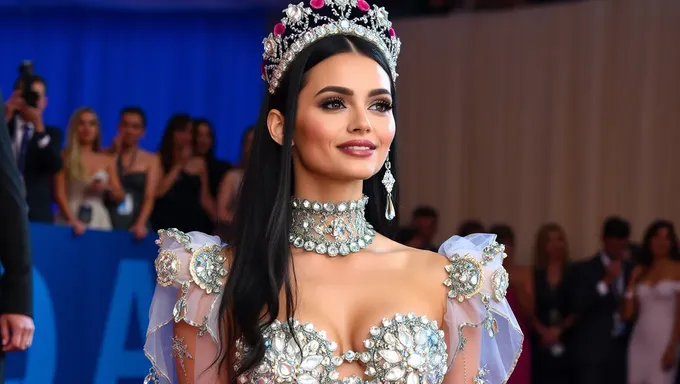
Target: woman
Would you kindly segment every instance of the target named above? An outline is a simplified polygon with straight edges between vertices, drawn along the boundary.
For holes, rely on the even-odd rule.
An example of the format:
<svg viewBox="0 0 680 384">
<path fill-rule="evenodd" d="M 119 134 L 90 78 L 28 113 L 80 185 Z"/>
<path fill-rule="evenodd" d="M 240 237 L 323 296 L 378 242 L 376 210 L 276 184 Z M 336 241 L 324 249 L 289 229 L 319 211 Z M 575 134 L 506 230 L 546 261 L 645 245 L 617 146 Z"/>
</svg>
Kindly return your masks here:
<svg viewBox="0 0 680 384">
<path fill-rule="evenodd" d="M 532 290 L 534 312 L 533 323 L 534 332 L 533 339 L 533 370 L 535 382 L 543 384 L 565 384 L 573 382 L 569 377 L 565 346 L 565 334 L 573 322 L 574 318 L 571 314 L 567 305 L 564 290 L 569 264 L 568 247 L 565 233 L 562 227 L 555 223 L 548 223 L 540 227 L 537 233 L 534 249 L 534 270 Z"/>
<path fill-rule="evenodd" d="M 154 366 L 146 382 L 179 383 L 332 383 L 341 382 L 439 383 L 504 382 L 511 372 L 521 347 L 522 335 L 504 296 L 508 278 L 502 265 L 502 249 L 491 234 L 452 238 L 442 246 L 442 255 L 403 246 L 382 235 L 394 217 L 393 174 L 395 125 L 393 116 L 395 67 L 399 44 L 383 9 L 360 1 L 313 0 L 308 4 L 290 5 L 265 44 L 264 78 L 268 80 L 269 90 L 254 137 L 235 217 L 234 243 L 224 249 L 218 238 L 195 232 L 184 234 L 173 230 L 161 232 L 159 257 L 156 261 L 159 287 L 153 300 L 145 350 Z"/>
<path fill-rule="evenodd" d="M 637 315 L 628 350 L 628 383 L 633 384 L 653 383 L 658 384 L 669 384 L 675 381 L 677 370 L 677 350 L 680 339 L 680 311 L 678 305 L 678 295 L 680 295 L 680 265 L 677 261 L 679 254 L 677 237 L 672 223 L 661 219 L 651 224 L 645 234 L 640 262 L 631 273 L 624 297 L 621 316 L 625 321 L 631 321 Z"/>
<path fill-rule="evenodd" d="M 516 264 L 515 245 L 515 236 L 512 228 L 504 224 L 498 224 L 491 227 L 490 233 L 495 234 L 499 242 L 505 246 L 506 257 L 503 263 L 504 267 L 513 278 L 508 287 L 507 296 L 507 300 L 516 316 L 519 324 L 523 332 L 527 335 L 531 330 L 531 322 L 533 317 L 532 288 L 533 280 L 530 274 L 530 268 L 520 266 Z M 531 343 L 529 338 L 525 338 L 522 347 L 522 353 L 518 361 L 513 374 L 507 384 L 532 384 Z M 537 381 L 542 384 L 545 382 Z"/>
<path fill-rule="evenodd" d="M 104 202 L 105 197 L 118 203 L 123 200 L 124 194 L 117 173 L 113 157 L 100 152 L 101 144 L 100 127 L 98 118 L 95 112 L 89 108 L 81 108 L 72 113 L 67 130 L 67 140 L 65 149 L 62 154 L 64 166 L 62 170 L 58 172 L 55 178 L 55 195 L 60 211 L 57 222 L 73 226 L 74 235 L 82 235 L 87 228 L 105 230 L 110 230 L 112 226 L 108 211 Z"/>
<path fill-rule="evenodd" d="M 208 171 L 208 177 L 211 196 L 217 197 L 219 185 L 225 174 L 231 167 L 229 163 L 219 159 L 215 156 L 214 151 L 216 138 L 214 129 L 210 121 L 204 118 L 196 118 L 193 123 L 193 142 L 195 154 L 205 160 Z"/>
<path fill-rule="evenodd" d="M 114 229 L 129 230 L 136 240 L 141 240 L 148 235 L 149 221 L 154 206 L 160 170 L 159 158 L 155 153 L 147 152 L 140 148 L 139 143 L 145 132 L 146 120 L 143 110 L 138 107 L 126 107 L 121 110 L 118 128 L 119 131 L 111 151 L 116 158 L 116 168 L 126 195 L 122 203 L 108 205 L 109 211 Z"/>
<path fill-rule="evenodd" d="M 228 241 L 231 239 L 233 228 L 233 220 L 237 205 L 237 200 L 239 193 L 245 168 L 247 164 L 253 137 L 253 129 L 252 127 L 244 131 L 241 142 L 241 157 L 240 164 L 226 173 L 220 184 L 217 201 L 218 217 L 219 221 L 218 230 L 218 234 L 224 239 Z"/>
<path fill-rule="evenodd" d="M 156 201 L 151 219 L 154 229 L 169 228 L 177 228 L 181 230 L 200 230 L 204 232 L 211 232 L 212 228 L 209 217 L 215 213 L 214 200 L 210 194 L 207 167 L 204 159 L 195 155 L 192 143 L 192 120 L 188 115 L 178 114 L 170 118 L 161 141 L 159 153 L 162 174 L 156 190 Z"/>
</svg>

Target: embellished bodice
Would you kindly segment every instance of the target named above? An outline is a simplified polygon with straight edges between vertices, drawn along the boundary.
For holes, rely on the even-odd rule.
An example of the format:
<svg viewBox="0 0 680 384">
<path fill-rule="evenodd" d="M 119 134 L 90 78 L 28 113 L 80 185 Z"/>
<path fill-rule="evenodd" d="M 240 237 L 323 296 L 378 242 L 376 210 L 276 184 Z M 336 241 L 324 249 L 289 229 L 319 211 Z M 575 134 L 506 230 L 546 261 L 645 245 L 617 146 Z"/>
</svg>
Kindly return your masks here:
<svg viewBox="0 0 680 384">
<path fill-rule="evenodd" d="M 398 314 L 391 318 L 383 318 L 381 323 L 370 328 L 362 351 L 348 351 L 338 354 L 336 343 L 327 339 L 325 331 L 315 329 L 312 323 L 302 324 L 295 319 L 288 322 L 275 322 L 264 331 L 266 350 L 264 359 L 259 366 L 239 378 L 240 383 L 273 383 L 326 384 L 376 384 L 385 382 L 411 384 L 441 384 L 447 369 L 447 347 L 444 337 L 444 331 L 440 329 L 436 321 L 410 313 L 406 315 Z M 356 363 L 365 365 L 365 374 L 369 379 L 352 376 L 341 380 L 337 368 L 346 363 Z"/>
<path fill-rule="evenodd" d="M 503 246 L 495 242 L 493 235 L 475 234 L 463 238 L 455 236 L 443 244 L 439 251 L 448 261 L 435 277 L 447 287 L 446 311 L 442 323 L 411 313 L 384 318 L 368 329 L 361 349 L 341 351 L 333 340 L 329 340 L 326 333 L 313 325 L 295 320 L 274 322 L 263 329 L 265 352 L 263 359 L 238 378 L 239 383 L 334 384 L 493 384 L 505 382 L 513 370 L 521 350 L 523 335 L 505 297 L 508 284 L 508 274 L 502 266 Z M 159 253 L 156 259 L 157 285 L 151 307 L 145 352 L 153 366 L 144 383 L 175 384 L 180 375 L 193 384 L 212 384 L 224 381 L 214 361 L 220 348 L 219 311 L 223 287 L 229 275 L 222 249 L 224 245 L 219 238 L 198 232 L 184 233 L 175 229 L 159 232 Z M 341 367 L 345 364 L 360 366 L 364 372 L 360 376 L 341 377 Z M 195 334 L 180 336 L 173 334 L 173 324 L 183 323 L 196 328 Z M 232 363 L 237 369 L 249 346 L 239 340 Z M 424 297 L 423 300 L 442 300 L 442 297 Z"/>
</svg>

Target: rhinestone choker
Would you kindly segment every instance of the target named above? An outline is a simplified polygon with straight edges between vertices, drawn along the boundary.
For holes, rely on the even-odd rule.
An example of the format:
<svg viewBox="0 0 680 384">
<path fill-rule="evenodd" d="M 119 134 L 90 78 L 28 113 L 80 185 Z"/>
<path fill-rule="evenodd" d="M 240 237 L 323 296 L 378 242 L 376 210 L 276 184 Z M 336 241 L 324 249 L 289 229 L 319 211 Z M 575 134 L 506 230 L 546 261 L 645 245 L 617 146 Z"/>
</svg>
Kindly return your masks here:
<svg viewBox="0 0 680 384">
<path fill-rule="evenodd" d="M 291 230 L 289 240 L 294 247 L 334 257 L 339 255 L 343 256 L 357 252 L 371 244 L 376 233 L 371 224 L 365 220 L 365 207 L 368 201 L 368 197 L 364 196 L 359 200 L 338 202 L 340 203 L 323 203 L 294 198 L 292 202 L 293 213 Z"/>
</svg>

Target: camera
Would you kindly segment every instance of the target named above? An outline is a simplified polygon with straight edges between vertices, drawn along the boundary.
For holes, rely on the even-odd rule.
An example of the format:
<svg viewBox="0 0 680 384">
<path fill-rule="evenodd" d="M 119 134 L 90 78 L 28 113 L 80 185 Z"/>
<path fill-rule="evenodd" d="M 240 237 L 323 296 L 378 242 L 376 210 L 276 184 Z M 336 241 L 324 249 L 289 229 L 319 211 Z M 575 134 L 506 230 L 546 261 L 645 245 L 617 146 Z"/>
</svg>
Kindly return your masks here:
<svg viewBox="0 0 680 384">
<path fill-rule="evenodd" d="M 20 85 L 21 89 L 21 95 L 24 101 L 28 106 L 33 107 L 37 107 L 40 96 L 38 93 L 32 90 L 32 85 L 35 81 L 35 77 L 33 73 L 33 65 L 30 60 L 26 60 L 21 63 L 19 70 L 19 77 L 18 81 Z"/>
</svg>

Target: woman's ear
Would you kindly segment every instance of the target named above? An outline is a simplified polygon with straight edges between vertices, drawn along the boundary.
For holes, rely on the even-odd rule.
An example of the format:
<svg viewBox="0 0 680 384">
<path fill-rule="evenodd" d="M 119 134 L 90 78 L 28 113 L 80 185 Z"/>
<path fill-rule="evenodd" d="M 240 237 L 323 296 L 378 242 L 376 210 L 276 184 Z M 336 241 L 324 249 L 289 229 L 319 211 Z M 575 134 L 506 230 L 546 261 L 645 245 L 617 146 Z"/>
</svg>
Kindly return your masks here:
<svg viewBox="0 0 680 384">
<path fill-rule="evenodd" d="M 279 110 L 273 109 L 269 111 L 267 118 L 267 124 L 268 130 L 272 139 L 281 146 L 283 144 L 284 130 L 284 116 Z"/>
</svg>

